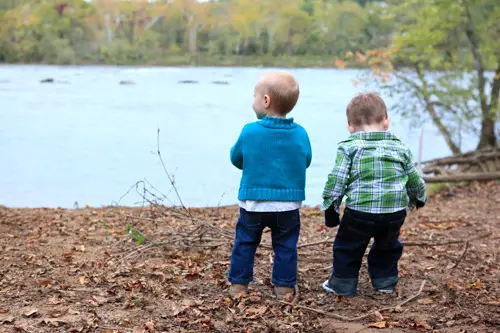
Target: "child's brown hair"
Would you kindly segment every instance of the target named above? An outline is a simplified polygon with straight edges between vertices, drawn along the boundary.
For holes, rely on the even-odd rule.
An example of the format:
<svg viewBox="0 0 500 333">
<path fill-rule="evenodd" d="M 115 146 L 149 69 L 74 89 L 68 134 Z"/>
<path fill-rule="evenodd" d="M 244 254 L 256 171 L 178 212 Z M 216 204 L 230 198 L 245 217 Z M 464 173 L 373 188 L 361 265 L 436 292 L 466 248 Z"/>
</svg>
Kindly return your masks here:
<svg viewBox="0 0 500 333">
<path fill-rule="evenodd" d="M 388 117 L 387 108 L 385 103 L 378 93 L 374 92 L 365 92 L 357 95 L 350 101 L 347 107 L 346 113 L 349 125 L 354 127 L 358 127 L 376 124 L 383 122 Z"/>
</svg>

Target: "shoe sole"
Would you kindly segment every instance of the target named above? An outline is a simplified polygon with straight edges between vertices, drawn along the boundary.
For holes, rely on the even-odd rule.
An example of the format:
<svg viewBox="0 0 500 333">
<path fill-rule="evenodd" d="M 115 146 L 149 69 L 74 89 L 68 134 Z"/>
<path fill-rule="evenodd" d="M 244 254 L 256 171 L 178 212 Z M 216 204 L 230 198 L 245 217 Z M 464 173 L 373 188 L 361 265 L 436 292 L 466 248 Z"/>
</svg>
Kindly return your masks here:
<svg viewBox="0 0 500 333">
<path fill-rule="evenodd" d="M 329 287 L 329 282 L 327 279 L 322 285 L 322 287 L 324 290 L 325 291 L 332 294 L 337 295 L 338 295 L 334 290 Z"/>
<path fill-rule="evenodd" d="M 379 290 L 375 290 L 380 293 L 390 294 L 394 293 L 394 290 L 384 289 L 377 289 Z"/>
</svg>

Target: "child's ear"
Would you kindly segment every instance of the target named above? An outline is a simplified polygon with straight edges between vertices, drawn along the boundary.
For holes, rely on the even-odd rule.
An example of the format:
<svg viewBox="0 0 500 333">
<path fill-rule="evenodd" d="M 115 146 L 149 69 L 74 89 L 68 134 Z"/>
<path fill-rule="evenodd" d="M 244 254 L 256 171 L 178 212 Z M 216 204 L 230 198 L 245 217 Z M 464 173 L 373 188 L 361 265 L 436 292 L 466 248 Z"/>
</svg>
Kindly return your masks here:
<svg viewBox="0 0 500 333">
<path fill-rule="evenodd" d="M 350 134 L 356 133 L 355 132 L 355 130 L 353 126 L 351 126 L 348 122 L 347 126 L 346 126 Z"/>
<path fill-rule="evenodd" d="M 269 95 L 265 94 L 264 97 L 264 105 L 266 109 L 270 107 L 271 103 L 271 99 Z"/>
<path fill-rule="evenodd" d="M 389 127 L 390 123 L 390 119 L 388 116 L 383 122 L 384 130 L 387 131 Z"/>
</svg>

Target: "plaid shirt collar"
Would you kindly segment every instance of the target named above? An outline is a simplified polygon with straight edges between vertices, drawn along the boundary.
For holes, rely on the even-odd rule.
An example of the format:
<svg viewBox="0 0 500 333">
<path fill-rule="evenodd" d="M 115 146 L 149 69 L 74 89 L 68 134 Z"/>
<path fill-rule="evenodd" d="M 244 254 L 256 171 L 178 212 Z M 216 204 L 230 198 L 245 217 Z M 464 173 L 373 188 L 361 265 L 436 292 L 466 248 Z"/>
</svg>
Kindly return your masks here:
<svg viewBox="0 0 500 333">
<path fill-rule="evenodd" d="M 391 140 L 400 141 L 393 133 L 388 131 L 382 132 L 363 132 L 359 131 L 354 133 L 350 135 L 348 139 L 343 142 L 347 142 L 357 140 L 374 141 L 387 140 Z"/>
</svg>

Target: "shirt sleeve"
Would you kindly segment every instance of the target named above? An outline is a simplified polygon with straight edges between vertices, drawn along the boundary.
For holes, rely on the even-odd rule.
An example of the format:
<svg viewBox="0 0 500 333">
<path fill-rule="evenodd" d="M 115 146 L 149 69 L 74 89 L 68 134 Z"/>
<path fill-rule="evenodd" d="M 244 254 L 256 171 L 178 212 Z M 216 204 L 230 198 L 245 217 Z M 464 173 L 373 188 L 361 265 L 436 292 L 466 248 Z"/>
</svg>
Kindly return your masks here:
<svg viewBox="0 0 500 333">
<path fill-rule="evenodd" d="M 231 149 L 230 154 L 230 159 L 232 164 L 237 168 L 241 170 L 243 169 L 243 139 L 244 129 L 243 129 L 237 141 Z"/>
<path fill-rule="evenodd" d="M 417 202 L 426 203 L 427 198 L 426 195 L 426 186 L 423 178 L 415 166 L 411 152 L 408 152 L 408 155 L 405 167 L 407 173 L 408 179 L 406 186 L 407 193 L 409 197 L 409 208 L 412 209 L 415 207 Z"/>
<path fill-rule="evenodd" d="M 322 196 L 324 201 L 322 207 L 325 211 L 333 204 L 336 211 L 339 212 L 341 203 L 345 193 L 350 175 L 352 161 L 346 149 L 341 145 L 339 145 L 334 166 L 328 177 Z"/>
<path fill-rule="evenodd" d="M 306 162 L 306 168 L 309 168 L 310 164 L 311 166 L 312 158 L 312 150 L 309 138 L 306 132 L 305 136 L 306 135 L 307 144 L 306 147 L 307 151 Z"/>
</svg>

